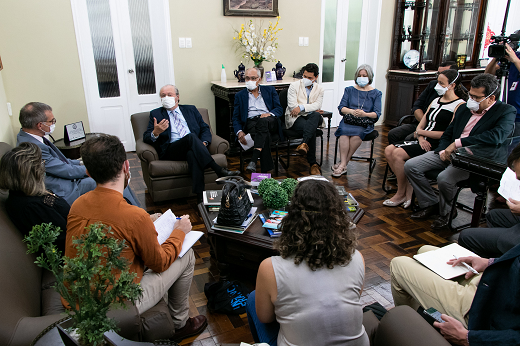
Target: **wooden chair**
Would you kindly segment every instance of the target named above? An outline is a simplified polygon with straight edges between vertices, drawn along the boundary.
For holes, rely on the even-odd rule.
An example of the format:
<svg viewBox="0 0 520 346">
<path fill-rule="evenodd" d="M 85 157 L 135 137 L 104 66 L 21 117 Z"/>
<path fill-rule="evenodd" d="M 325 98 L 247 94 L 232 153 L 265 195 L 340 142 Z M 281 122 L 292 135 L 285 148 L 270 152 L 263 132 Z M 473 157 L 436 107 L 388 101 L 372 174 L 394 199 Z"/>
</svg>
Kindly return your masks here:
<svg viewBox="0 0 520 346">
<path fill-rule="evenodd" d="M 379 133 L 378 131 L 374 129 L 373 131 L 366 135 L 364 139 L 363 138 L 363 142 L 366 142 L 371 141 L 371 147 L 370 156 L 368 157 L 352 156 L 351 159 L 361 160 L 365 160 L 370 163 L 369 168 L 369 175 L 372 173 L 375 167 L 376 161 L 377 160 L 373 158 L 373 153 L 374 149 L 375 139 L 379 137 Z M 334 164 L 336 164 L 337 160 L 337 155 L 339 143 L 339 137 L 336 137 L 335 149 L 334 160 Z"/>
</svg>

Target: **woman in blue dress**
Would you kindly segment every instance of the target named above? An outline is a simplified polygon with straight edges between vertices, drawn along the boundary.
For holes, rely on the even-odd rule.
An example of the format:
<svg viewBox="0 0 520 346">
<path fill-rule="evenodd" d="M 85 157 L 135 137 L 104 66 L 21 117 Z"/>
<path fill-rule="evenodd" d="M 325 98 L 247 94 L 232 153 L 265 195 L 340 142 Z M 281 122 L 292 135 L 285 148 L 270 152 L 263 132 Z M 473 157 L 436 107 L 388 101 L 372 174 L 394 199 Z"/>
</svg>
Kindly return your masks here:
<svg viewBox="0 0 520 346">
<path fill-rule="evenodd" d="M 349 161 L 362 142 L 365 136 L 374 130 L 374 124 L 381 116 L 381 103 L 382 93 L 378 90 L 371 86 L 373 79 L 373 69 L 367 64 L 363 64 L 357 68 L 354 78 L 355 82 L 355 86 L 346 87 L 344 93 L 343 97 L 338 108 L 341 115 L 350 114 L 355 117 L 362 118 L 371 118 L 372 123 L 366 127 L 349 124 L 342 119 L 335 133 L 336 137 L 339 137 L 340 157 L 340 162 L 331 167 L 333 171 L 332 176 L 337 177 L 347 173 L 347 165 Z"/>
</svg>

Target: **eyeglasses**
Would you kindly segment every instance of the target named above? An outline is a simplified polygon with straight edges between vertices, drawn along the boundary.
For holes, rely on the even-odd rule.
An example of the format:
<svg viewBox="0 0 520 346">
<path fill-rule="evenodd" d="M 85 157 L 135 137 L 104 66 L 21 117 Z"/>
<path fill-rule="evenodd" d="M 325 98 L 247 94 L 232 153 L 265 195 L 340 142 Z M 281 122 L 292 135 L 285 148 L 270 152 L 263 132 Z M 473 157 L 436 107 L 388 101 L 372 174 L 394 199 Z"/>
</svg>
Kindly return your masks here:
<svg viewBox="0 0 520 346">
<path fill-rule="evenodd" d="M 50 121 L 44 121 L 44 123 L 47 123 L 56 124 L 57 121 L 56 118 L 54 118 Z"/>
<path fill-rule="evenodd" d="M 246 76 L 245 79 L 245 81 L 254 81 L 258 80 L 259 77 L 258 76 L 256 77 L 250 77 Z"/>
</svg>

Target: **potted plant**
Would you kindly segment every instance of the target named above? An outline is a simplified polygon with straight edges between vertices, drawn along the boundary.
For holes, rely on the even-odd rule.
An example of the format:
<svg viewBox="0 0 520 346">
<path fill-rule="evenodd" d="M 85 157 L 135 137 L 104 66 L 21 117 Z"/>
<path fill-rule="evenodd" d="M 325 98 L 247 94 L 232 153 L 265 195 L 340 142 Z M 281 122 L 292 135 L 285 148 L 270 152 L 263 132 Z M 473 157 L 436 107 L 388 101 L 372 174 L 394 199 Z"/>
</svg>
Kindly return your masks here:
<svg viewBox="0 0 520 346">
<path fill-rule="evenodd" d="M 262 197 L 264 205 L 269 209 L 282 209 L 287 205 L 289 201 L 289 197 L 291 197 L 298 182 L 296 179 L 288 178 L 284 180 L 281 184 L 276 180 L 272 178 L 262 180 L 258 187 L 258 194 Z"/>
<path fill-rule="evenodd" d="M 67 330 L 78 335 L 77 342 L 81 345 L 95 346 L 104 344 L 104 333 L 113 330 L 118 331 L 115 320 L 108 318 L 107 313 L 110 307 L 125 307 L 124 301 L 133 302 L 140 297 L 142 291 L 140 285 L 133 282 L 137 273 L 130 273 L 128 269 L 129 264 L 126 258 L 121 257 L 121 253 L 126 246 L 125 242 L 110 236 L 110 228 L 100 223 L 91 225 L 87 227 L 88 232 L 77 239 L 73 238 L 73 243 L 77 252 L 75 258 L 64 257 L 54 244 L 62 229 L 46 223 L 32 227 L 32 231 L 24 239 L 28 246 L 28 253 L 40 253 L 35 262 L 39 266 L 52 272 L 57 279 L 54 287 L 69 306 L 67 313 L 72 322 L 72 327 Z"/>
</svg>

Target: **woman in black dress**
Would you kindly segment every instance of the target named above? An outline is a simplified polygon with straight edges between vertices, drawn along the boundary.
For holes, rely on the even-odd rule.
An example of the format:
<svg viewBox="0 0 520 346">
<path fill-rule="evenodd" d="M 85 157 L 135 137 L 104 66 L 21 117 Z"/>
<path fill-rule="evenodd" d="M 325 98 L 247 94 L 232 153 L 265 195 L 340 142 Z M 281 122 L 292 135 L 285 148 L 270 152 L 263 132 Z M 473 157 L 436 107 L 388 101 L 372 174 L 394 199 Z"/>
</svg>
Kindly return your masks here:
<svg viewBox="0 0 520 346">
<path fill-rule="evenodd" d="M 3 155 L 0 161 L 0 188 L 9 190 L 9 195 L 5 204 L 6 210 L 11 220 L 22 234 L 26 235 L 31 231 L 33 226 L 45 223 L 51 223 L 62 230 L 56 241 L 56 245 L 60 251 L 64 251 L 65 244 L 67 217 L 70 209 L 69 204 L 62 198 L 46 190 L 44 181 L 45 175 L 45 168 L 40 148 L 33 143 L 25 142 Z"/>
<path fill-rule="evenodd" d="M 384 201 L 383 205 L 393 207 L 401 205 L 405 208 L 410 207 L 413 190 L 404 173 L 404 164 L 406 160 L 423 154 L 436 148 L 443 133 L 451 122 L 457 109 L 467 98 L 460 85 L 461 77 L 457 70 L 449 69 L 438 74 L 438 82 L 435 88 L 440 97 L 433 100 L 424 116 L 418 125 L 414 135 L 415 140 L 410 142 L 406 141 L 387 146 L 385 150 L 385 156 L 390 167 L 397 177 L 398 191 L 392 198 Z"/>
</svg>

